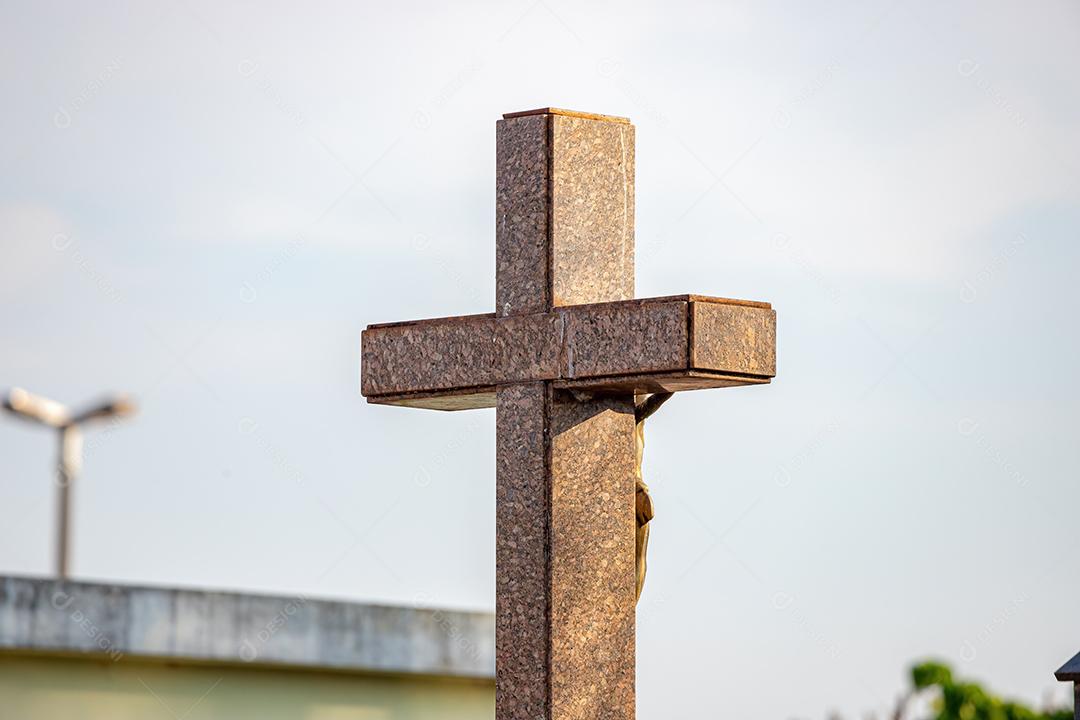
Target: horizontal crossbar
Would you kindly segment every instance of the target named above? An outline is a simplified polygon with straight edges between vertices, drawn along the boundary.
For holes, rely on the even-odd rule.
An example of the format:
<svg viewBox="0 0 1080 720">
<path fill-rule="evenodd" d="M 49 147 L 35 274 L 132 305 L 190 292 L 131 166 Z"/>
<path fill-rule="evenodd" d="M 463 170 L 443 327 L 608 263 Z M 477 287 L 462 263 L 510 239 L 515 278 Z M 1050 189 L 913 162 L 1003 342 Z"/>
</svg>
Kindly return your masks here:
<svg viewBox="0 0 1080 720">
<path fill-rule="evenodd" d="M 686 295 L 681 296 L 559 307 L 543 313 L 502 317 L 486 314 L 370 326 L 362 335 L 361 392 L 370 402 L 450 410 L 493 406 L 498 385 L 551 380 L 556 388 L 586 393 L 666 392 L 767 383 L 775 374 L 775 312 L 764 303 Z"/>
</svg>

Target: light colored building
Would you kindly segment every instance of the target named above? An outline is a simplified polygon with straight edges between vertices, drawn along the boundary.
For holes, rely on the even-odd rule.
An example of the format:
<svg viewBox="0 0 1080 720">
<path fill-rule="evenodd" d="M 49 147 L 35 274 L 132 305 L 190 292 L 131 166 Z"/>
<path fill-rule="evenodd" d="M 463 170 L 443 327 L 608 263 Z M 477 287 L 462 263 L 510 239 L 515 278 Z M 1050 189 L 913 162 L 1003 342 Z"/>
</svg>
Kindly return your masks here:
<svg viewBox="0 0 1080 720">
<path fill-rule="evenodd" d="M 0 717 L 27 720 L 53 718 L 203 720 L 207 719 L 404 720 L 435 718 L 450 720 L 490 718 L 494 713 L 494 623 L 492 614 L 387 606 L 286 597 L 143 587 L 0 576 Z"/>
</svg>

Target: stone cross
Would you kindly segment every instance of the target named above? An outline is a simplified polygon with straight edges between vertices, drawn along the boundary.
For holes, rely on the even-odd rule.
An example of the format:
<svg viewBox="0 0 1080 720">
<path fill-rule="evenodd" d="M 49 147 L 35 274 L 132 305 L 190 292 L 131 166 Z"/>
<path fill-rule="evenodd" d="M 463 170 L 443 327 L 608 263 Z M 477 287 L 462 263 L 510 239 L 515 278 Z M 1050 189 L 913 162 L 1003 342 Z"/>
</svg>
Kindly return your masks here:
<svg viewBox="0 0 1080 720">
<path fill-rule="evenodd" d="M 775 314 L 769 304 L 687 295 L 634 300 L 634 126 L 621 118 L 547 108 L 507 114 L 497 123 L 496 268 L 496 313 L 372 325 L 362 335 L 361 392 L 372 403 L 445 410 L 497 407 L 496 616 L 496 716 L 498 720 L 633 719 L 635 710 L 635 395 L 768 383 L 775 373 Z"/>
</svg>

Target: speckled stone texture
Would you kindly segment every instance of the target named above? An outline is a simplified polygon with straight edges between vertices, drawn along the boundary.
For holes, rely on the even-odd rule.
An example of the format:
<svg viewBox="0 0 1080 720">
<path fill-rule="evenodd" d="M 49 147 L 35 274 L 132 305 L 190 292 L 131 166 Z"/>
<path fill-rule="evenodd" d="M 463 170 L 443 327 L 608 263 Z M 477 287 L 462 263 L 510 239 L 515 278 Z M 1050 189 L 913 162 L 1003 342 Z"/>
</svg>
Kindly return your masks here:
<svg viewBox="0 0 1080 720">
<path fill-rule="evenodd" d="M 532 314 L 498 318 L 489 315 L 460 317 L 371 328 L 362 334 L 362 358 L 364 370 L 361 379 L 361 390 L 366 395 L 458 389 L 557 377 L 560 357 L 558 340 L 560 319 L 552 315 Z"/>
<path fill-rule="evenodd" d="M 635 715 L 635 494 L 634 463 L 635 457 L 633 395 L 614 396 L 585 402 L 565 392 L 554 392 L 551 404 L 550 529 L 550 654 L 551 714 L 552 719 L 627 720 Z"/>
<path fill-rule="evenodd" d="M 694 368 L 769 377 L 776 375 L 776 324 L 775 311 L 768 307 L 749 307 L 710 302 L 691 302 L 691 321 L 690 366 Z"/>
<path fill-rule="evenodd" d="M 492 406 L 497 384 L 533 381 L 562 381 L 566 387 L 589 391 L 672 391 L 766 383 L 775 373 L 775 313 L 767 304 L 693 296 L 671 297 L 558 307 L 546 312 L 498 317 L 483 315 L 373 326 L 362 334 L 362 392 L 373 402 L 452 410 Z M 651 385 L 642 385 L 638 378 L 652 376 Z"/>
<path fill-rule="evenodd" d="M 552 306 L 630 299 L 634 294 L 634 126 L 620 118 L 557 111 L 510 117 L 497 123 L 496 259 L 496 314 L 503 315 L 541 311 Z"/>
<path fill-rule="evenodd" d="M 556 306 L 630 299 L 634 296 L 634 127 L 628 123 L 605 121 L 565 115 L 550 115 L 552 168 L 551 263 L 552 305 Z"/>
<path fill-rule="evenodd" d="M 496 582 L 500 597 L 496 610 L 496 720 L 630 720 L 634 718 L 635 629 L 633 430 L 632 394 L 578 402 L 546 382 L 498 387 L 497 518 L 510 537 L 497 543 Z M 513 158 L 513 167 L 500 166 L 498 175 L 499 235 L 496 260 L 498 313 L 505 316 L 541 311 L 557 320 L 560 366 L 565 365 L 565 317 L 551 311 L 554 306 L 627 299 L 633 297 L 633 134 L 627 123 L 546 113 L 503 120 L 500 126 L 500 158 Z M 527 146 L 504 153 L 503 139 L 527 144 L 538 138 L 537 118 L 544 120 L 546 169 L 541 173 Z M 539 221 L 534 206 L 539 176 L 545 179 L 546 236 L 542 237 L 544 265 L 532 244 Z M 526 245 L 514 248 L 512 236 Z"/>
<path fill-rule="evenodd" d="M 627 394 L 584 401 L 552 388 L 550 382 L 499 386 L 497 418 L 496 720 L 632 720 L 635 706 L 635 554 L 633 396 Z"/>
<path fill-rule="evenodd" d="M 560 379 L 569 379 L 643 373 L 655 371 L 684 369 L 688 367 L 687 346 L 687 303 L 682 301 L 626 301 L 562 308 L 557 311 L 564 319 L 560 371 Z"/>
<path fill-rule="evenodd" d="M 501 386 L 498 391 L 497 431 L 496 716 L 499 720 L 628 720 L 634 717 L 635 626 L 634 619 L 634 423 L 632 395 L 586 402 L 552 390 L 548 382 Z"/>
<path fill-rule="evenodd" d="M 544 383 L 504 386 L 498 390 L 497 422 L 496 545 L 496 715 L 498 719 L 545 720 L 551 717 L 549 674 L 550 642 L 549 584 L 550 576 L 549 531 L 548 389 Z"/>
<path fill-rule="evenodd" d="M 496 138 L 496 313 L 502 315 L 545 311 L 550 307 L 549 256 L 550 184 L 550 116 L 542 114 L 497 121 Z"/>
</svg>

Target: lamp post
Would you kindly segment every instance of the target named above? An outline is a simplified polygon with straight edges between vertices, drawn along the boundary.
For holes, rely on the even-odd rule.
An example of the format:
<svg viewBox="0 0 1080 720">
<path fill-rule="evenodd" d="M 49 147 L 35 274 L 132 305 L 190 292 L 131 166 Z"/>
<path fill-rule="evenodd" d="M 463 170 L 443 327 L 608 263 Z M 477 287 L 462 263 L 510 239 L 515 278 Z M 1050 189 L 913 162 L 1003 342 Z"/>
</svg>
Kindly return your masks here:
<svg viewBox="0 0 1080 720">
<path fill-rule="evenodd" d="M 131 416 L 135 411 L 135 405 L 125 396 L 112 397 L 74 414 L 61 403 L 32 394 L 21 388 L 14 388 L 5 397 L 3 407 L 18 417 L 45 425 L 59 432 L 58 476 L 58 523 L 56 553 L 56 573 L 61 580 L 68 577 L 69 548 L 70 544 L 69 520 L 71 512 L 71 485 L 81 468 L 83 451 L 82 427 L 86 422 Z"/>
</svg>

